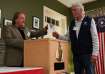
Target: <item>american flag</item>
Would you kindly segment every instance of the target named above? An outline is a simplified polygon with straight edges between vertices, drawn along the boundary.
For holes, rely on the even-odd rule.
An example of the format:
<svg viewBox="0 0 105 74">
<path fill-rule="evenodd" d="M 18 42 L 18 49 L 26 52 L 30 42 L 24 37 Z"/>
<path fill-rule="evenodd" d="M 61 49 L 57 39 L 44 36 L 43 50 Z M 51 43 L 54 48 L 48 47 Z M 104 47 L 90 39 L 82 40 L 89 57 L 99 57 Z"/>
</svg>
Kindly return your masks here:
<svg viewBox="0 0 105 74">
<path fill-rule="evenodd" d="M 94 18 L 95 20 L 98 32 L 99 42 L 99 56 L 98 54 L 97 59 L 95 65 L 95 71 L 96 73 L 94 74 L 105 74 L 105 16 L 99 16 L 101 17 L 96 17 Z"/>
</svg>

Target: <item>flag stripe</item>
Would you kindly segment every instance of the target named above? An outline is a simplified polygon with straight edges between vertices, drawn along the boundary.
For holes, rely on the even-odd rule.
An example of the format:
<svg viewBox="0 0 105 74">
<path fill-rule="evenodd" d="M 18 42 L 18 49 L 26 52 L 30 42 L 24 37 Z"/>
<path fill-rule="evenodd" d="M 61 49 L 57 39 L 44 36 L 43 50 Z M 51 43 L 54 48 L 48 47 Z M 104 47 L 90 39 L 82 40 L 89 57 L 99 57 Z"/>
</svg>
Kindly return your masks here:
<svg viewBox="0 0 105 74">
<path fill-rule="evenodd" d="M 99 42 L 99 55 L 97 56 L 96 65 L 96 71 L 97 69 L 96 74 L 104 74 L 105 73 L 104 64 L 104 60 L 105 56 L 104 58 L 105 46 L 105 33 L 104 32 L 102 33 L 103 32 L 98 32 Z"/>
</svg>

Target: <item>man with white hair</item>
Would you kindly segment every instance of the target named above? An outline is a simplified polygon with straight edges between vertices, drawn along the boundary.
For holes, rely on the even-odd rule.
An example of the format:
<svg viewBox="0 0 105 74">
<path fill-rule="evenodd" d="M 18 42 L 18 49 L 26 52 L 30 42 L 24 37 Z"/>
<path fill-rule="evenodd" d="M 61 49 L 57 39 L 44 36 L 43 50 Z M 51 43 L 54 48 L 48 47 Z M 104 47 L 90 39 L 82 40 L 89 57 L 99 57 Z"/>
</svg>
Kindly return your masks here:
<svg viewBox="0 0 105 74">
<path fill-rule="evenodd" d="M 59 39 L 68 40 L 70 41 L 68 42 L 70 42 L 73 55 L 74 68 L 75 74 L 83 74 L 85 70 L 85 72 L 87 74 L 93 74 L 93 72 L 92 61 L 90 60 L 94 60 L 95 62 L 96 58 L 97 54 L 98 56 L 99 50 L 99 44 L 97 31 L 96 27 L 95 22 L 93 19 L 93 18 L 90 17 L 85 15 L 84 6 L 81 4 L 73 4 L 71 8 L 74 19 L 72 20 L 69 28 L 69 32 L 64 36 L 59 35 L 57 32 L 53 32 L 53 36 Z"/>
</svg>

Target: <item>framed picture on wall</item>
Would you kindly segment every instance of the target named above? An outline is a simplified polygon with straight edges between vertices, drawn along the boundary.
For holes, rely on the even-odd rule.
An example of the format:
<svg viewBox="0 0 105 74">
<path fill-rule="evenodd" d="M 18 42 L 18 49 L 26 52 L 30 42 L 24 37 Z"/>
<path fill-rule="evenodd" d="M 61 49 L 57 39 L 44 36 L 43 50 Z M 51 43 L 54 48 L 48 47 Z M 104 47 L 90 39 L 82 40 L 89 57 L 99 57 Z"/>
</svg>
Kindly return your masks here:
<svg viewBox="0 0 105 74">
<path fill-rule="evenodd" d="M 0 40 L 1 38 L 1 30 L 2 30 L 0 26 Z"/>
<path fill-rule="evenodd" d="M 4 19 L 4 26 L 12 25 L 12 20 L 6 19 Z"/>
<path fill-rule="evenodd" d="M 39 29 L 40 19 L 39 18 L 34 16 L 33 19 L 33 23 L 32 27 L 38 29 Z"/>
<path fill-rule="evenodd" d="M 51 18 L 49 17 L 47 17 L 47 23 L 51 24 Z"/>
<path fill-rule="evenodd" d="M 52 19 L 52 24 L 55 25 L 55 19 Z"/>
<path fill-rule="evenodd" d="M 57 27 L 58 25 L 59 27 L 59 21 L 57 20 L 55 22 Z"/>
<path fill-rule="evenodd" d="M 0 25 L 1 23 L 1 15 L 2 17 L 1 12 L 1 8 L 0 11 Z"/>
</svg>

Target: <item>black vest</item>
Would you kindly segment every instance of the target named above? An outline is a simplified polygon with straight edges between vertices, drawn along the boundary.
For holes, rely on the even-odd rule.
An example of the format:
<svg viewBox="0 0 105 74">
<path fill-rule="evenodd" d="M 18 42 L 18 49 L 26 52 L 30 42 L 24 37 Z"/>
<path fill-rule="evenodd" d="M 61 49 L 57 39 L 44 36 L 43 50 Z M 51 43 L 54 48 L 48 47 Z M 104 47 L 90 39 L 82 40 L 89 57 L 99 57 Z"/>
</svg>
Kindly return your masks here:
<svg viewBox="0 0 105 74">
<path fill-rule="evenodd" d="M 92 44 L 92 40 L 91 31 L 90 33 L 91 22 L 92 18 L 88 16 L 85 16 L 85 17 L 82 22 L 81 25 L 80 31 L 79 32 L 78 37 L 77 39 L 76 32 L 76 31 L 72 29 L 75 27 L 75 20 L 72 21 L 70 26 L 69 29 L 70 34 L 71 46 L 71 50 L 72 48 L 73 55 L 79 55 L 92 54 L 93 48 Z"/>
</svg>

